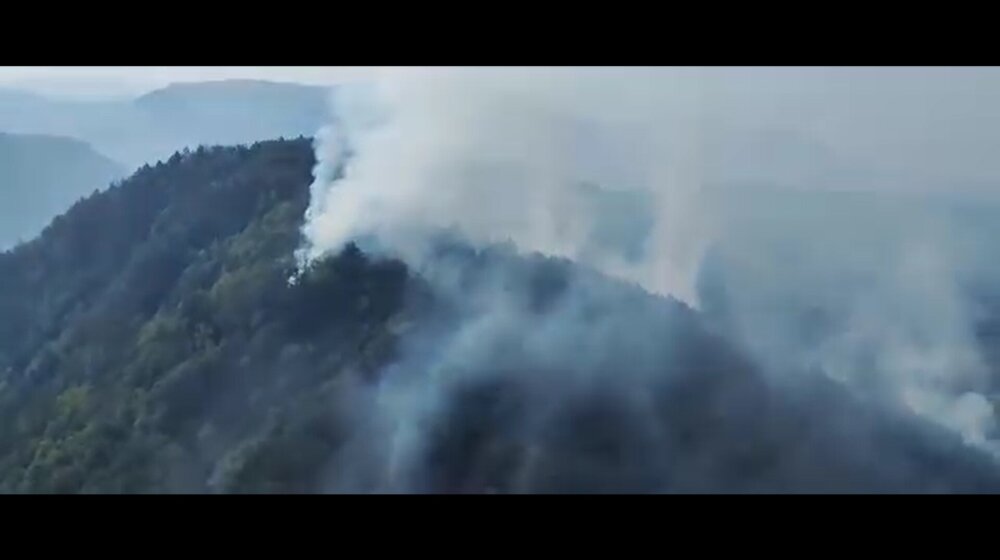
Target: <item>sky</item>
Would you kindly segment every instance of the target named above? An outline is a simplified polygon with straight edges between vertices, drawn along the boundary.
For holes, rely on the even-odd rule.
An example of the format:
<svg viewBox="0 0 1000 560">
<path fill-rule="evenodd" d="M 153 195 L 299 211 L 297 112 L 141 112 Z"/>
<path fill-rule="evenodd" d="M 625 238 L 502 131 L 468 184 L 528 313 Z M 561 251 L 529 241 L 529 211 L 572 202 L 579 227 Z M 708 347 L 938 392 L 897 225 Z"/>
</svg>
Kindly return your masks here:
<svg viewBox="0 0 1000 560">
<path fill-rule="evenodd" d="M 744 144 L 760 144 L 760 131 L 769 129 L 803 138 L 851 167 L 875 169 L 907 186 L 916 181 L 939 185 L 1000 183 L 1000 67 L 688 67 L 684 68 L 621 69 L 611 72 L 612 79 L 597 81 L 627 98 L 629 90 L 649 79 L 663 80 L 665 99 L 690 114 L 707 115 L 734 137 L 729 129 L 746 131 Z M 55 97 L 98 98 L 136 96 L 172 83 L 242 78 L 324 85 L 362 81 L 399 68 L 365 67 L 247 66 L 239 67 L 0 67 L 0 88 L 16 88 Z M 733 152 L 751 154 L 750 150 L 738 145 Z M 559 73 L 557 69 L 545 68 L 541 74 Z M 791 168 L 797 162 L 781 162 L 782 167 Z M 704 131 L 714 124 L 702 124 Z M 530 80 L 523 87 L 534 87 Z"/>
<path fill-rule="evenodd" d="M 185 82 L 230 79 L 257 79 L 294 82 L 321 85 L 329 85 L 360 79 L 371 71 L 365 67 L 248 66 L 227 66 L 204 67 L 184 66 L 162 67 L 149 66 L 143 67 L 110 66 L 42 67 L 7 67 L 0 67 L 0 88 L 20 89 L 51 96 L 66 97 L 109 97 L 138 95 L 164 86 L 174 82 Z"/>
</svg>

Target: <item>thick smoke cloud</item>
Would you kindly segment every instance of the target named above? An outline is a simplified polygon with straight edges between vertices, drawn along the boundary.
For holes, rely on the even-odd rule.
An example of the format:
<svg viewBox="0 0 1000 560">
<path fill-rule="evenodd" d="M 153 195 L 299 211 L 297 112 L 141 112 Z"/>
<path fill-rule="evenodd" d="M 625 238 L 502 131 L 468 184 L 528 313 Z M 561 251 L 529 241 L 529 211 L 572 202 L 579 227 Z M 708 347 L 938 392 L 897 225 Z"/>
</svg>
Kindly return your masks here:
<svg viewBox="0 0 1000 560">
<path fill-rule="evenodd" d="M 879 196 L 850 194 L 801 194 L 757 191 L 753 197 L 731 195 L 714 205 L 727 230 L 719 235 L 702 272 L 702 297 L 707 300 L 706 315 L 720 318 L 735 338 L 744 341 L 772 370 L 815 369 L 857 388 L 860 393 L 886 398 L 958 431 L 970 443 L 993 449 L 994 410 L 989 400 L 992 371 L 976 333 L 976 313 L 984 294 L 978 287 L 996 285 L 996 273 L 984 244 L 991 238 L 988 225 L 974 222 L 946 199 L 892 198 L 879 205 Z"/>
<path fill-rule="evenodd" d="M 661 441 L 649 390 L 668 382 L 683 346 L 670 346 L 679 329 L 664 322 L 671 313 L 649 302 L 637 304 L 573 274 L 558 290 L 557 304 L 537 310 L 536 285 L 508 258 L 454 261 L 437 254 L 442 231 L 481 249 L 509 242 L 517 252 L 559 257 L 689 304 L 759 362 L 777 386 L 813 371 L 845 384 L 860 396 L 931 419 L 959 434 L 966 443 L 993 450 L 994 411 L 989 400 L 991 371 L 976 337 L 974 286 L 989 285 L 987 217 L 971 228 L 965 215 L 926 198 L 881 198 L 885 193 L 977 186 L 991 177 L 989 169 L 965 169 L 959 151 L 943 145 L 920 117 L 927 104 L 976 98 L 960 87 L 983 83 L 976 75 L 935 86 L 919 73 L 803 70 L 537 69 L 396 69 L 335 101 L 339 119 L 319 137 L 317 174 L 304 232 L 303 263 L 359 240 L 370 250 L 400 257 L 454 303 L 460 319 L 409 337 L 403 359 L 386 371 L 364 407 L 368 432 L 348 465 L 338 465 L 334 488 L 395 491 L 427 489 L 432 473 L 420 472 L 420 460 L 447 417 L 451 394 L 470 383 L 517 379 L 527 407 L 508 414 L 516 442 L 551 441 L 552 417 L 596 387 L 626 411 L 634 446 L 620 451 L 648 469 L 625 477 L 648 489 L 664 457 L 640 441 Z M 753 424 L 738 412 L 754 399 L 743 394 L 712 405 L 717 415 L 735 415 L 734 424 Z M 828 189 L 860 189 L 873 194 L 860 200 L 819 194 Z M 969 125 L 965 114 L 949 104 L 954 131 Z M 941 146 L 939 159 L 928 158 L 927 146 Z M 912 93 L 919 84 L 930 84 L 924 98 Z M 521 467 L 545 462 L 529 453 Z M 485 269 L 470 285 L 469 267 Z M 982 138 L 974 135 L 955 139 L 957 146 Z M 864 148 L 880 142 L 883 155 Z"/>
<path fill-rule="evenodd" d="M 700 131 L 691 117 L 699 99 L 682 90 L 674 91 L 670 77 L 633 70 L 571 71 L 555 69 L 501 70 L 442 69 L 396 71 L 377 81 L 369 97 L 345 101 L 351 108 L 320 146 L 321 161 L 339 161 L 348 149 L 353 153 L 342 180 L 329 189 L 328 167 L 321 170 L 306 231 L 311 257 L 358 237 L 372 235 L 413 262 L 424 250 L 429 229 L 453 228 L 476 244 L 512 241 L 520 248 L 585 262 L 611 274 L 642 283 L 651 290 L 693 301 L 693 280 L 709 225 L 697 210 L 698 178 L 687 176 L 699 144 L 689 140 Z M 584 186 L 589 183 L 610 190 L 640 189 L 650 193 L 655 219 L 640 262 L 627 262 L 620 253 L 601 246 L 594 238 L 603 214 Z"/>
</svg>

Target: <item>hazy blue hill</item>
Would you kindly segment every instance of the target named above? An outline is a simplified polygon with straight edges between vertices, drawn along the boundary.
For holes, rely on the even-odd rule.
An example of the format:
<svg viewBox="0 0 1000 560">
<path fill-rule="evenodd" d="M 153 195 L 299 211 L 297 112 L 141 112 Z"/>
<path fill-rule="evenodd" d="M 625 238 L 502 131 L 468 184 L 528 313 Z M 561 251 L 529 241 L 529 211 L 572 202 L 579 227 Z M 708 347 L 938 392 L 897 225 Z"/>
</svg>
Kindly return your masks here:
<svg viewBox="0 0 1000 560">
<path fill-rule="evenodd" d="M 177 83 L 141 96 L 135 100 L 135 105 L 144 110 L 176 114 L 191 111 L 198 115 L 221 111 L 237 112 L 270 108 L 270 114 L 284 112 L 291 116 L 296 114 L 309 118 L 326 109 L 327 89 L 321 87 L 253 80 L 225 80 L 212 82 Z M 262 111 L 261 118 L 267 118 L 267 112 Z M 312 123 L 298 122 L 299 125 Z"/>
<path fill-rule="evenodd" d="M 329 89 L 305 85 L 247 80 L 227 80 L 225 81 L 175 84 L 139 97 L 132 105 L 144 126 L 155 132 L 156 144 L 144 149 L 148 153 L 126 153 L 124 144 L 115 148 L 128 161 L 168 157 L 173 150 L 200 145 L 234 145 L 281 137 L 292 138 L 303 135 L 312 136 L 328 119 Z"/>
<path fill-rule="evenodd" d="M 123 167 L 96 151 L 85 142 L 65 137 L 0 133 L 0 249 L 7 248 L 20 239 L 25 241 L 38 234 L 55 215 L 69 208 L 72 203 L 95 190 L 106 188 L 112 180 L 124 176 Z"/>
<path fill-rule="evenodd" d="M 0 90 L 0 131 L 62 135 L 78 138 L 90 143 L 99 151 L 133 169 L 145 163 L 154 163 L 185 147 L 193 149 L 199 145 L 244 144 L 262 140 L 313 134 L 329 120 L 328 105 L 329 92 L 327 88 L 297 84 L 247 80 L 174 84 L 136 98 L 104 101 L 53 99 L 14 90 Z"/>
<path fill-rule="evenodd" d="M 264 81 L 236 80 L 215 82 L 175 84 L 137 98 L 98 101 L 55 99 L 16 90 L 0 90 L 0 133 L 6 133 L 0 141 L 0 250 L 40 232 L 42 227 L 82 195 L 107 187 L 111 179 L 135 170 L 143 164 L 165 160 L 184 147 L 194 149 L 201 145 L 226 145 L 249 144 L 260 140 L 311 136 L 329 120 L 328 104 L 329 92 L 326 88 Z"/>
</svg>

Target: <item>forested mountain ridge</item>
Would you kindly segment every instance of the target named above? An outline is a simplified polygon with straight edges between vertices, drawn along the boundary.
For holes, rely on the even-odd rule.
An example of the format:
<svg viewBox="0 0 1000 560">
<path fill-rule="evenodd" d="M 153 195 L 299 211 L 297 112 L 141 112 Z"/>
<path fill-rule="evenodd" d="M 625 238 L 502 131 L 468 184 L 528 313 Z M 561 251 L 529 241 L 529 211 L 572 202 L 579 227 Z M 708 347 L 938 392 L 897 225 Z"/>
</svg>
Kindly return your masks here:
<svg viewBox="0 0 1000 560">
<path fill-rule="evenodd" d="M 110 182 L 127 176 L 141 166 L 168 159 L 174 152 L 203 145 L 240 145 L 262 140 L 310 135 L 329 120 L 330 89 L 299 84 L 248 80 L 226 80 L 215 82 L 176 83 L 135 98 L 80 100 L 48 97 L 0 88 L 0 251 L 36 236 L 49 221 L 82 197 L 107 187 Z"/>
<path fill-rule="evenodd" d="M 293 423 L 309 423 L 306 397 L 291 397 L 302 389 L 290 371 L 316 358 L 310 314 L 314 308 L 294 298 L 315 289 L 307 277 L 295 292 L 285 291 L 314 160 L 308 139 L 233 148 L 214 148 L 176 155 L 166 163 L 142 169 L 124 183 L 83 200 L 53 222 L 38 239 L 0 256 L 2 327 L 0 334 L 0 408 L 0 484 L 6 492 L 128 492 L 205 491 L 210 479 L 226 487 L 255 484 L 240 469 L 256 460 L 303 460 L 310 457 L 258 450 L 246 435 L 285 430 L 281 414 L 294 405 Z M 308 480 L 299 465 L 285 465 L 291 474 L 263 472 L 270 476 L 263 488 L 293 490 Z M 329 275 L 346 265 L 354 275 L 365 275 L 367 262 L 358 252 L 331 262 Z M 365 340 L 364 323 L 349 323 L 333 347 Z M 207 472 L 241 441 L 248 446 L 228 462 L 231 474 Z M 398 266 L 371 270 L 371 281 L 399 278 Z M 361 318 L 381 312 L 375 304 Z M 201 415 L 209 406 L 218 418 Z M 327 290 L 349 289 L 330 282 Z M 251 410 L 260 414 L 226 417 Z M 268 445 L 284 445 L 279 436 Z M 259 368 L 260 380 L 249 371 Z"/>
<path fill-rule="evenodd" d="M 465 296 L 495 282 L 510 294 L 509 311 L 532 319 L 536 329 L 478 361 L 457 365 L 471 375 L 447 397 L 417 461 L 423 480 L 416 490 L 441 492 L 940 491 L 1000 491 L 1000 476 L 991 460 L 965 449 L 959 441 L 913 419 L 873 411 L 830 384 L 803 382 L 803 390 L 777 391 L 729 344 L 701 328 L 697 314 L 684 306 L 582 270 L 573 263 L 499 249 L 476 250 L 448 242 L 435 257 L 463 289 L 449 294 L 400 262 L 369 257 L 353 246 L 319 262 L 290 284 L 314 161 L 311 141 L 299 139 L 182 152 L 76 204 L 34 240 L 0 256 L 0 492 L 271 492 L 380 491 L 379 454 L 356 449 L 369 441 L 363 387 L 374 386 L 411 346 L 426 352 L 464 326 Z M 580 339 L 567 338 L 572 360 L 544 362 L 521 358 L 559 305 L 581 301 Z M 556 370 L 577 364 L 599 371 L 595 383 L 563 388 L 544 384 L 577 378 Z M 561 405 L 536 414 L 537 400 Z M 522 419 L 539 416 L 540 424 L 528 430 Z M 363 474 L 344 483 L 344 471 Z M 591 324 L 612 325 L 608 330 L 589 330 Z M 532 395 L 532 383 L 541 383 L 543 393 Z M 643 379 L 636 387 L 619 381 Z"/>
</svg>

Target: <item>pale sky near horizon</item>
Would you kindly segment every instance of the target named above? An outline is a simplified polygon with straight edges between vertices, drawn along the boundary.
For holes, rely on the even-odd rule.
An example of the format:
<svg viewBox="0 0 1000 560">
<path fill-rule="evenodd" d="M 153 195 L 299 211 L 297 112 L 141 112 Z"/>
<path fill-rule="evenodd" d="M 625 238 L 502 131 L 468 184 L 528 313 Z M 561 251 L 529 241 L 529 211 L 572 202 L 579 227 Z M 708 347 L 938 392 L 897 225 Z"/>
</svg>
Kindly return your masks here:
<svg viewBox="0 0 1000 560">
<path fill-rule="evenodd" d="M 690 108 L 692 114 L 714 114 L 720 123 L 742 126 L 752 131 L 763 129 L 788 130 L 834 150 L 835 156 L 865 166 L 876 166 L 892 174 L 903 173 L 942 183 L 958 179 L 970 182 L 987 182 L 1000 193 L 1000 67 L 735 67 L 641 69 L 636 77 L 644 80 L 654 76 L 666 77 L 664 95 L 697 100 Z M 230 79 L 256 79 L 324 85 L 362 81 L 379 76 L 387 67 L 230 66 L 60 67 L 0 67 L 0 89 L 17 89 L 55 97 L 91 98 L 136 96 L 172 83 Z M 630 72 L 609 73 L 610 92 L 628 92 L 630 81 L 621 77 Z"/>
<path fill-rule="evenodd" d="M 204 81 L 228 79 L 256 79 L 294 82 L 319 85 L 330 85 L 362 79 L 371 73 L 371 68 L 361 67 L 251 66 L 218 66 L 196 67 L 190 66 L 156 67 L 96 66 L 90 67 L 0 66 L 0 88 L 18 89 L 51 96 L 82 97 L 97 97 L 138 95 L 174 82 Z"/>
</svg>

